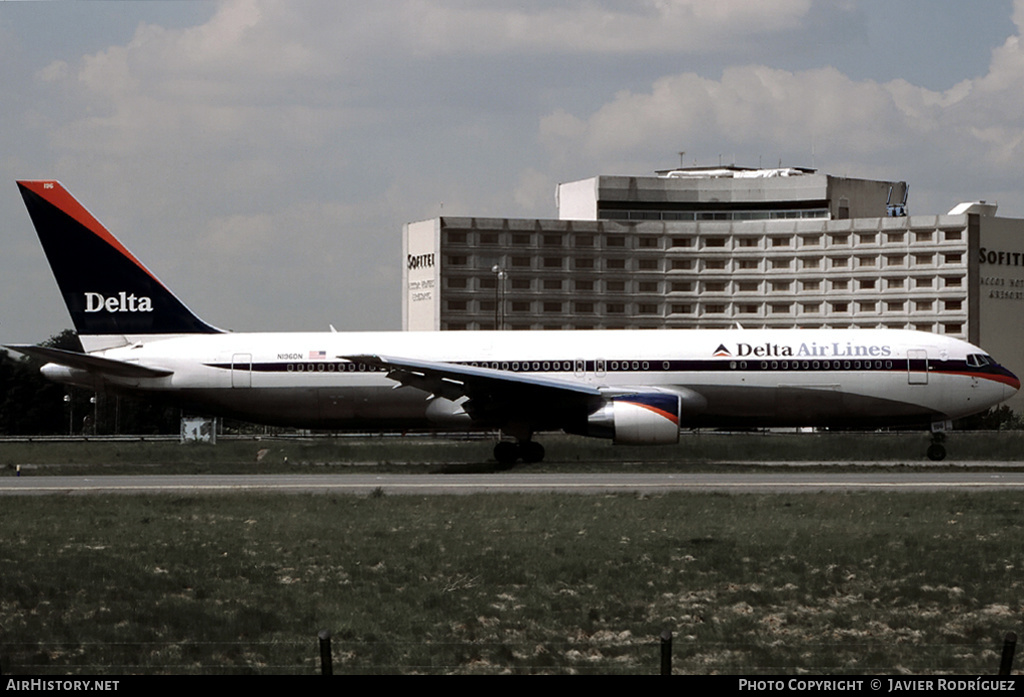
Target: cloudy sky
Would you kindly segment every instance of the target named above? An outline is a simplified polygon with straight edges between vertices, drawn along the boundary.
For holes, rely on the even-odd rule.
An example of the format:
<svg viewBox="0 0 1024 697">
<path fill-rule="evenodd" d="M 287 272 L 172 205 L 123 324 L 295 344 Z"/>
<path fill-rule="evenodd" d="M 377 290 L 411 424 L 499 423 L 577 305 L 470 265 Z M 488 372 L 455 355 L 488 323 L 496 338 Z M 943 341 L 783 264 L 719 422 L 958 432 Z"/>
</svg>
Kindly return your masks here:
<svg viewBox="0 0 1024 697">
<path fill-rule="evenodd" d="M 13 181 L 19 178 L 58 178 L 204 320 L 236 331 L 400 328 L 400 233 L 402 223 L 443 215 L 555 217 L 555 184 L 601 174 L 644 174 L 680 164 L 716 164 L 813 166 L 829 174 L 908 181 L 911 213 L 944 213 L 961 200 L 998 200 L 1001 215 L 1024 218 L 1024 0 L 972 3 L 917 0 L 608 0 L 492 2 L 456 0 L 322 1 L 229 0 L 222 2 L 0 2 L 0 343 L 39 341 L 71 325 Z"/>
</svg>

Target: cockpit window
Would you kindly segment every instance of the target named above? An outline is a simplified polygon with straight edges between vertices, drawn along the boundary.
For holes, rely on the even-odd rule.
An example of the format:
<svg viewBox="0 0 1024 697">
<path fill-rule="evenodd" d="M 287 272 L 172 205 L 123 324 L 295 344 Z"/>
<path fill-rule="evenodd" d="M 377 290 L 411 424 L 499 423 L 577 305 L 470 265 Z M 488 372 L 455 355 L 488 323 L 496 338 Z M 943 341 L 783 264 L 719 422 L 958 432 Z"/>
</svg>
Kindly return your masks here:
<svg viewBox="0 0 1024 697">
<path fill-rule="evenodd" d="M 967 356 L 966 363 L 969 367 L 982 368 L 991 365 L 993 361 L 992 361 L 991 357 L 983 354 L 971 354 Z"/>
</svg>

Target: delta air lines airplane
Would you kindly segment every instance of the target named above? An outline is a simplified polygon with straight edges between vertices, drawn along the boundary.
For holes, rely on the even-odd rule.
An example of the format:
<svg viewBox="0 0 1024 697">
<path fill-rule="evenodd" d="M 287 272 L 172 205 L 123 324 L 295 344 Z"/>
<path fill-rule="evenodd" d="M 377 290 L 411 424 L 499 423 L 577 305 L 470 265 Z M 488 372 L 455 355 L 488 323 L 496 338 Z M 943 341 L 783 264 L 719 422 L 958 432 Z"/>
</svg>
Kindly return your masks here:
<svg viewBox="0 0 1024 697">
<path fill-rule="evenodd" d="M 232 333 L 214 327 L 196 316 L 57 181 L 37 180 L 17 183 L 86 353 L 20 344 L 9 348 L 46 360 L 41 372 L 56 381 L 88 388 L 151 394 L 204 414 L 228 416 L 253 422 L 316 429 L 371 429 L 500 430 L 504 437 L 494 448 L 495 459 L 504 464 L 541 461 L 545 450 L 532 437 L 540 431 L 562 431 L 632 444 L 676 444 L 681 426 L 741 428 L 781 426 L 856 427 L 937 426 L 999 404 L 1016 393 L 1021 381 L 979 348 L 956 338 L 902 330 L 632 330 L 541 332 L 394 332 Z M 936 442 L 928 452 L 937 459 L 945 454 Z"/>
</svg>

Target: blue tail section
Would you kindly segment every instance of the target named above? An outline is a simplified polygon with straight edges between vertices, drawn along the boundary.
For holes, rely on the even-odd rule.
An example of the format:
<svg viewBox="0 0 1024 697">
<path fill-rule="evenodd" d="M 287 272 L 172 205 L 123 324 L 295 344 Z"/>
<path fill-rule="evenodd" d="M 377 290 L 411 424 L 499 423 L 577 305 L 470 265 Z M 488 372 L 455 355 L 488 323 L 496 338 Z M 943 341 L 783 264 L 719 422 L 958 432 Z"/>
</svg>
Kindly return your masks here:
<svg viewBox="0 0 1024 697">
<path fill-rule="evenodd" d="M 80 336 L 105 335 L 131 336 L 217 333 L 222 332 L 196 316 L 58 182 L 51 180 L 17 181 L 17 183 L 77 332 Z"/>
</svg>

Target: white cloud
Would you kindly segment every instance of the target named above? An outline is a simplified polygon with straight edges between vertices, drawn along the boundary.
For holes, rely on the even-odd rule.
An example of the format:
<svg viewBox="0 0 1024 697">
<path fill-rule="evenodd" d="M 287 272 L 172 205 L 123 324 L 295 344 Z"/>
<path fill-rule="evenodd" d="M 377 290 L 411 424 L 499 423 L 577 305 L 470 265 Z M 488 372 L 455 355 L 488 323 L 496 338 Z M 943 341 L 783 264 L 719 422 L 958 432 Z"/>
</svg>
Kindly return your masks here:
<svg viewBox="0 0 1024 697">
<path fill-rule="evenodd" d="M 756 164 L 757 155 L 784 156 L 790 164 L 808 164 L 813 150 L 817 162 L 853 170 L 834 173 L 865 177 L 882 169 L 890 177 L 933 183 L 937 170 L 942 172 L 950 189 L 974 190 L 977 176 L 984 172 L 988 185 L 1019 179 L 1024 170 L 1024 48 L 1016 35 L 994 51 L 988 73 L 937 92 L 898 79 L 883 83 L 870 80 L 855 80 L 830 67 L 792 72 L 762 65 L 729 67 L 715 80 L 688 72 L 661 77 L 645 91 L 624 91 L 588 115 L 573 114 L 558 108 L 540 120 L 540 135 L 554 162 L 561 163 L 570 155 L 584 157 L 598 171 L 604 164 L 645 152 L 653 162 L 667 163 L 669 152 L 682 148 L 709 165 L 715 153 L 741 152 L 740 164 Z"/>
</svg>

